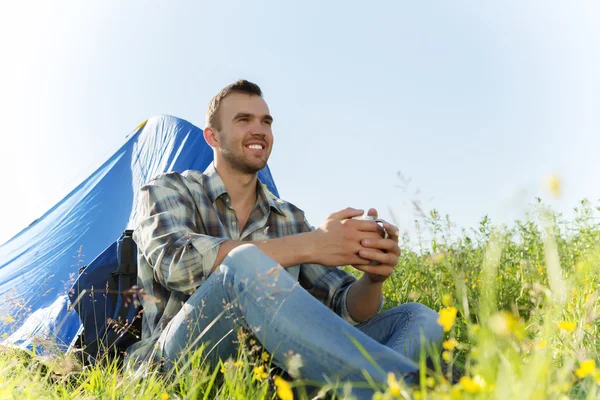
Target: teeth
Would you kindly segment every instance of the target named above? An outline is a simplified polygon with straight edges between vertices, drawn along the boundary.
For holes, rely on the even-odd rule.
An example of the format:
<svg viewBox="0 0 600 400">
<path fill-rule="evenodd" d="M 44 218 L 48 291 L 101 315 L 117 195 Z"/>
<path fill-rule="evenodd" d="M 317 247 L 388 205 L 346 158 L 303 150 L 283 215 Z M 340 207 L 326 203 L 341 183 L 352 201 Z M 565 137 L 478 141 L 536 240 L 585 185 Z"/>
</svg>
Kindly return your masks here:
<svg viewBox="0 0 600 400">
<path fill-rule="evenodd" d="M 262 146 L 260 145 L 249 145 L 248 148 L 257 149 L 262 149 Z"/>
</svg>

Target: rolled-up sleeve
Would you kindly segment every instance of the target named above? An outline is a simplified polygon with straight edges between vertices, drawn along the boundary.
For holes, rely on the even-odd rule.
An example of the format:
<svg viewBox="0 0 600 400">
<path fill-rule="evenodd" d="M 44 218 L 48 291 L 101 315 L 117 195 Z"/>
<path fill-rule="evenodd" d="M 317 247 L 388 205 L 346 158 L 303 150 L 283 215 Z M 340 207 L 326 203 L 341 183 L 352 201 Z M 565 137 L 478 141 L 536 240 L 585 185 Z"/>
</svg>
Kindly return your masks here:
<svg viewBox="0 0 600 400">
<path fill-rule="evenodd" d="M 228 239 L 199 234 L 195 223 L 196 205 L 180 174 L 166 174 L 158 177 L 142 187 L 139 196 L 137 214 L 137 225 L 133 237 L 141 253 L 153 269 L 154 278 L 167 289 L 183 292 L 193 291 L 208 277 L 215 262 L 220 244 Z"/>
</svg>

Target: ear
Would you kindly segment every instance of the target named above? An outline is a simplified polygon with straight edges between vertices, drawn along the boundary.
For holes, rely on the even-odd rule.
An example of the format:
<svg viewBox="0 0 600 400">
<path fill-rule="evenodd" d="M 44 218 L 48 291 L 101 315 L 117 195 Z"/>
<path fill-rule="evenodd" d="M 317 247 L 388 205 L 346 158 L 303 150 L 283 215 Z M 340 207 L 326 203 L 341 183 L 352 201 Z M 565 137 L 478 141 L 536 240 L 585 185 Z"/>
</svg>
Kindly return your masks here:
<svg viewBox="0 0 600 400">
<path fill-rule="evenodd" d="M 216 133 L 216 132 L 213 128 L 207 127 L 203 130 L 203 135 L 208 145 L 212 148 L 218 148 L 219 146 L 218 139 Z"/>
</svg>

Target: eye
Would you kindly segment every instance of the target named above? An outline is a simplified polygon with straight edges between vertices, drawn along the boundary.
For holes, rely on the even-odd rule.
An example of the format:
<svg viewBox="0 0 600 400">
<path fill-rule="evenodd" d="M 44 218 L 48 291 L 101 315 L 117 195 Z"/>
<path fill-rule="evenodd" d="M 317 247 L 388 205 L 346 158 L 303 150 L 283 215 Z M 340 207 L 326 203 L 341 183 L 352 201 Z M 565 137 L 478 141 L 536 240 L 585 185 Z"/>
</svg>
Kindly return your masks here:
<svg viewBox="0 0 600 400">
<path fill-rule="evenodd" d="M 271 120 L 265 120 L 264 123 L 270 126 L 272 125 L 273 121 Z"/>
<path fill-rule="evenodd" d="M 237 120 L 240 122 L 248 122 L 249 118 L 248 120 L 248 117 L 242 117 Z"/>
</svg>

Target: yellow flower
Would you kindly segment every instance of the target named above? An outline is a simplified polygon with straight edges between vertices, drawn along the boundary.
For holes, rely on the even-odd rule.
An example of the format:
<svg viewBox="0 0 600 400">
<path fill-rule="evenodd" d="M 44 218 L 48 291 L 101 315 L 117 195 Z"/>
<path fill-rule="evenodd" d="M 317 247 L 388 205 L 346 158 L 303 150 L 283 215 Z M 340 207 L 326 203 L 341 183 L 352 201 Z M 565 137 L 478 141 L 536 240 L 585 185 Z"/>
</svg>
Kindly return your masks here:
<svg viewBox="0 0 600 400">
<path fill-rule="evenodd" d="M 546 348 L 548 343 L 546 339 L 542 339 L 537 342 L 536 343 L 534 347 L 536 350 L 540 350 Z"/>
<path fill-rule="evenodd" d="M 169 398 L 169 394 L 166 392 L 162 392 L 160 396 L 160 400 L 168 400 Z"/>
<path fill-rule="evenodd" d="M 598 385 L 600 385 L 600 371 L 596 370 L 595 374 L 594 375 L 595 380 Z"/>
<path fill-rule="evenodd" d="M 456 385 L 452 387 L 452 389 L 450 395 L 451 400 L 462 400 L 463 396 L 459 385 Z"/>
<path fill-rule="evenodd" d="M 459 383 L 462 388 L 466 391 L 470 393 L 476 393 L 481 392 L 484 388 L 486 384 L 485 380 L 481 376 L 477 375 L 472 379 L 466 376 L 461 377 Z"/>
<path fill-rule="evenodd" d="M 3 333 L 2 336 L 3 340 L 4 339 L 8 337 L 8 334 L 7 333 Z"/>
<path fill-rule="evenodd" d="M 226 371 L 226 369 L 224 365 L 223 365 L 220 370 L 220 372 L 224 374 Z"/>
<path fill-rule="evenodd" d="M 561 188 L 561 183 L 559 177 L 556 175 L 552 175 L 547 178 L 547 188 L 551 194 L 551 195 L 555 197 L 559 197 L 560 196 Z"/>
<path fill-rule="evenodd" d="M 452 306 L 440 309 L 438 323 L 443 327 L 445 332 L 450 331 L 455 322 L 457 313 L 457 309 Z"/>
<path fill-rule="evenodd" d="M 595 372 L 595 361 L 590 359 L 591 360 L 585 360 L 580 362 L 580 366 L 575 371 L 577 377 L 581 379 Z"/>
<path fill-rule="evenodd" d="M 263 350 L 263 354 L 262 352 L 261 358 L 263 362 L 267 362 L 269 360 L 270 356 L 268 352 L 264 351 Z"/>
<path fill-rule="evenodd" d="M 442 358 L 445 362 L 449 362 L 451 358 L 451 353 L 448 351 L 443 351 L 442 354 Z"/>
<path fill-rule="evenodd" d="M 9 316 L 5 318 L 5 322 L 8 324 L 12 323 L 13 321 L 14 323 L 14 318 L 13 316 Z"/>
<path fill-rule="evenodd" d="M 454 338 L 452 338 L 448 340 L 443 342 L 443 348 L 450 351 L 454 349 L 458 344 L 458 341 Z"/>
<path fill-rule="evenodd" d="M 453 296 L 449 293 L 447 293 L 443 295 L 442 300 L 442 304 L 447 307 L 452 305 L 453 301 Z"/>
<path fill-rule="evenodd" d="M 268 373 L 264 371 L 264 367 L 262 366 L 258 366 L 260 367 L 255 367 L 253 368 L 254 378 L 256 380 L 263 380 L 267 378 L 268 377 Z"/>
<path fill-rule="evenodd" d="M 233 365 L 235 367 L 240 367 L 244 365 L 244 361 L 239 360 L 239 361 L 234 362 Z"/>
<path fill-rule="evenodd" d="M 391 394 L 395 396 L 399 396 L 401 392 L 401 388 L 399 383 L 396 379 L 394 373 L 390 372 L 389 371 L 387 381 L 390 391 Z"/>
<path fill-rule="evenodd" d="M 518 323 L 518 319 L 511 313 L 504 311 L 492 315 L 489 320 L 489 324 L 491 329 L 496 335 L 501 336 L 509 336 L 511 332 L 515 332 Z"/>
<path fill-rule="evenodd" d="M 284 379 L 279 376 L 275 376 L 274 383 L 277 388 L 277 393 L 278 397 L 282 400 L 293 400 L 294 397 L 293 392 L 289 383 Z"/>
<path fill-rule="evenodd" d="M 570 333 L 574 331 L 576 327 L 576 323 L 574 322 L 566 321 L 562 321 L 558 323 L 559 330 L 560 329 Z"/>
</svg>

